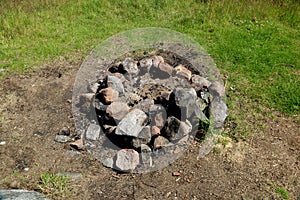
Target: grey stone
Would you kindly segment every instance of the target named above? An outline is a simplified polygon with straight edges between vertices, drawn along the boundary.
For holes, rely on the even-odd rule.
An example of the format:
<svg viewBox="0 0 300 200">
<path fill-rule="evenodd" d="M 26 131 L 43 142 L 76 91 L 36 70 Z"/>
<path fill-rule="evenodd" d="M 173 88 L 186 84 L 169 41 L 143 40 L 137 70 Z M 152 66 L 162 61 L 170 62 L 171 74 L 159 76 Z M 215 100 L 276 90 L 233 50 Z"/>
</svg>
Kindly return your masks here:
<svg viewBox="0 0 300 200">
<path fill-rule="evenodd" d="M 152 105 L 150 108 L 149 112 L 149 116 L 151 120 L 150 126 L 151 125 L 159 127 L 163 127 L 166 120 L 167 114 L 167 113 L 164 107 L 160 105 L 155 104 L 157 105 Z"/>
<path fill-rule="evenodd" d="M 195 90 L 196 89 L 190 88 L 176 88 L 174 92 L 175 96 L 175 99 L 177 106 L 182 107 L 187 107 L 190 103 L 194 103 L 195 102 L 197 98 L 197 94 Z"/>
<path fill-rule="evenodd" d="M 211 84 L 212 83 L 205 78 L 198 75 L 193 74 L 191 79 L 192 83 L 192 85 L 198 92 L 198 90 L 202 90 L 204 88 L 208 88 Z"/>
<path fill-rule="evenodd" d="M 167 118 L 165 125 L 162 130 L 162 134 L 167 138 L 171 140 L 172 138 L 176 138 L 175 137 L 178 132 L 180 125 L 181 121 L 176 118 L 177 117 L 171 116 Z"/>
<path fill-rule="evenodd" d="M 106 111 L 108 115 L 114 119 L 119 121 L 120 120 L 124 118 L 128 113 L 129 112 L 129 108 L 126 103 L 120 102 L 114 102 L 112 103 L 108 106 Z"/>
<path fill-rule="evenodd" d="M 57 142 L 61 143 L 65 143 L 71 141 L 71 138 L 69 136 L 63 135 L 56 135 L 55 139 L 53 139 Z"/>
<path fill-rule="evenodd" d="M 139 71 L 137 64 L 137 62 L 131 58 L 125 58 L 125 59 L 122 63 L 122 64 L 124 67 L 124 68 L 128 73 L 133 74 L 137 74 Z"/>
<path fill-rule="evenodd" d="M 93 93 L 96 93 L 100 85 L 100 84 L 96 82 L 97 83 L 92 83 L 88 85 L 88 90 Z"/>
<path fill-rule="evenodd" d="M 88 140 L 92 140 L 94 141 L 98 139 L 101 132 L 101 127 L 98 125 L 94 124 L 90 124 L 85 134 L 85 138 Z"/>
<path fill-rule="evenodd" d="M 105 112 L 108 106 L 109 105 L 106 105 L 101 102 L 100 102 L 98 98 L 96 98 L 94 102 L 94 108 L 100 111 Z"/>
<path fill-rule="evenodd" d="M 142 144 L 141 147 L 141 162 L 145 165 L 151 167 L 152 165 L 152 159 L 151 154 L 152 150 L 151 149 L 148 145 Z"/>
<path fill-rule="evenodd" d="M 77 180 L 82 178 L 84 176 L 80 173 L 70 172 L 60 172 L 62 173 L 57 173 L 58 176 L 65 176 L 72 180 Z"/>
<path fill-rule="evenodd" d="M 219 96 L 224 97 L 225 95 L 225 89 L 223 85 L 219 82 L 213 82 L 209 87 L 208 89 L 210 93 L 214 96 Z"/>
<path fill-rule="evenodd" d="M 111 157 L 104 159 L 102 162 L 103 166 L 110 168 L 113 168 L 114 162 L 113 158 L 109 158 Z"/>
<path fill-rule="evenodd" d="M 51 200 L 42 194 L 34 191 L 23 190 L 19 190 L 13 189 L 15 190 L 0 190 L 0 199 L 3 200 Z"/>
<path fill-rule="evenodd" d="M 118 151 L 116 158 L 116 164 L 115 162 L 116 167 L 122 171 L 129 171 L 134 170 L 139 163 L 139 153 L 132 149 L 122 149 Z"/>
<path fill-rule="evenodd" d="M 210 107 L 209 108 L 210 118 L 213 124 L 212 124 L 214 128 L 218 128 L 216 129 L 222 128 L 223 125 L 225 120 L 228 115 L 228 109 L 226 104 L 223 100 L 222 97 L 218 96 L 220 97 L 215 97 L 211 103 Z"/>
<path fill-rule="evenodd" d="M 115 134 L 119 135 L 123 135 L 137 137 L 142 129 L 143 129 L 144 124 L 148 117 L 147 116 L 144 112 L 138 109 L 134 109 L 128 113 L 119 123 L 116 129 Z"/>
<path fill-rule="evenodd" d="M 137 148 L 141 147 L 142 144 L 148 144 L 151 140 L 151 131 L 150 126 L 145 126 L 140 132 L 137 137 L 132 139 L 132 143 L 133 147 Z"/>
<path fill-rule="evenodd" d="M 154 105 L 154 100 L 150 99 L 146 99 L 141 101 L 134 107 L 141 110 L 144 112 L 149 112 L 151 106 Z"/>
<path fill-rule="evenodd" d="M 123 94 L 124 92 L 124 87 L 122 83 L 121 79 L 118 78 L 114 76 L 107 76 L 107 83 L 108 87 L 110 87 L 119 92 L 119 94 Z"/>
</svg>

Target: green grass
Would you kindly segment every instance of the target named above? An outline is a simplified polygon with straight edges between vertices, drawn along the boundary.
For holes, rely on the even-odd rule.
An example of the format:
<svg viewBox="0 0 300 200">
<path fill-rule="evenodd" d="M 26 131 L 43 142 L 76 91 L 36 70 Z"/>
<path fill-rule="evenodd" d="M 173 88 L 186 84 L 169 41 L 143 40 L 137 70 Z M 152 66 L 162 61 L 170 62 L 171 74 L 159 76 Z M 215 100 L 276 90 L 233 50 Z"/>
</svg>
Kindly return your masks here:
<svg viewBox="0 0 300 200">
<path fill-rule="evenodd" d="M 42 173 L 41 176 L 40 181 L 37 186 L 38 189 L 45 194 L 50 197 L 65 197 L 70 193 L 72 189 L 69 184 L 69 179 L 67 176 L 59 175 L 55 175 L 47 173 Z"/>
<path fill-rule="evenodd" d="M 215 60 L 222 73 L 229 75 L 229 85 L 239 91 L 240 95 L 247 96 L 251 102 L 259 102 L 263 105 L 290 114 L 298 114 L 300 101 L 299 63 L 300 33 L 299 29 L 300 9 L 299 0 L 267 0 L 263 1 L 229 0 L 220 1 L 216 0 L 189 0 L 185 1 L 157 0 L 140 0 L 102 1 L 90 0 L 92 1 L 77 0 L 9 1 L 1 0 L 0 5 L 0 68 L 4 68 L 6 72 L 0 72 L 0 76 L 29 71 L 45 62 L 50 62 L 62 56 L 74 59 L 74 55 L 83 58 L 96 46 L 105 39 L 119 32 L 139 27 L 147 27 L 152 26 L 168 28 L 182 32 L 188 35 L 205 47 Z"/>
</svg>

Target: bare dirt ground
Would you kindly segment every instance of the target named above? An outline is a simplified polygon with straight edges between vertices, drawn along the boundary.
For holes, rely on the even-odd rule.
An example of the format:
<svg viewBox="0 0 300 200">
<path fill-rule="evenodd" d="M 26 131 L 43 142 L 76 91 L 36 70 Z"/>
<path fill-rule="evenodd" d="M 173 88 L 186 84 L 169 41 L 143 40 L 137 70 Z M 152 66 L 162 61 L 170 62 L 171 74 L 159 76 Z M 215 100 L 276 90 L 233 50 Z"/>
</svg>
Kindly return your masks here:
<svg viewBox="0 0 300 200">
<path fill-rule="evenodd" d="M 284 191 L 286 190 L 290 199 L 300 199 L 300 124 L 291 117 L 274 111 L 272 115 L 256 114 L 254 108 L 242 105 L 238 112 L 248 113 L 243 120 L 247 121 L 252 131 L 245 141 L 234 141 L 229 138 L 226 144 L 218 144 L 216 150 L 204 158 L 197 161 L 199 143 L 195 142 L 183 156 L 171 165 L 160 171 L 144 174 L 119 174 L 111 169 L 106 168 L 84 151 L 73 154 L 69 143 L 64 144 L 55 142 L 54 138 L 63 127 L 70 127 L 71 133 L 75 134 L 74 125 L 72 120 L 71 103 L 73 83 L 80 65 L 80 61 L 70 62 L 62 59 L 30 74 L 20 75 L 14 75 L 1 81 L 0 88 L 0 142 L 5 141 L 6 145 L 0 145 L 0 188 L 6 189 L 13 188 L 36 190 L 42 173 L 50 173 L 54 174 L 68 172 L 81 173 L 82 177 L 78 179 L 69 181 L 68 187 L 71 192 L 53 195 L 48 190 L 48 195 L 54 199 L 138 199 L 232 199 L 284 199 Z M 180 176 L 172 176 L 172 172 L 180 172 Z M 236 105 L 240 102 L 232 102 Z M 26 172 L 24 168 L 30 168 Z"/>
</svg>

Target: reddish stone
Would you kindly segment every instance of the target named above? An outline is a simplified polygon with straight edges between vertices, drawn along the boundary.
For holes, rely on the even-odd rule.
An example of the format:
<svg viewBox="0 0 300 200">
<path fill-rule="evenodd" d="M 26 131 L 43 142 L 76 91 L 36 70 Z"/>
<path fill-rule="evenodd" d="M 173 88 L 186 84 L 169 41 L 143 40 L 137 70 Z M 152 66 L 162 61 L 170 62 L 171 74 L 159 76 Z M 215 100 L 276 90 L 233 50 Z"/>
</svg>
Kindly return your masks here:
<svg viewBox="0 0 300 200">
<path fill-rule="evenodd" d="M 160 135 L 160 128 L 159 128 L 156 126 L 152 126 L 151 129 L 151 134 L 154 135 Z"/>
<path fill-rule="evenodd" d="M 164 63 L 164 61 L 163 57 L 159 56 L 153 56 L 152 59 L 152 63 L 153 67 L 154 67 L 158 68 L 160 63 Z"/>
<path fill-rule="evenodd" d="M 116 120 L 120 120 L 124 118 L 127 114 L 129 112 L 129 108 L 126 103 L 120 102 L 113 102 L 108 106 L 106 111 L 109 116 Z"/>
<path fill-rule="evenodd" d="M 170 77 L 172 75 L 174 68 L 168 64 L 166 63 L 160 63 L 158 67 L 161 71 L 167 73 Z"/>
<path fill-rule="evenodd" d="M 187 68 L 180 64 L 181 65 L 179 65 L 175 67 L 176 75 L 180 77 L 183 77 L 189 80 L 190 80 L 192 75 L 191 71 L 187 69 Z"/>
<path fill-rule="evenodd" d="M 162 136 L 158 136 L 154 141 L 154 149 L 159 149 L 157 148 L 165 147 L 169 145 L 169 140 Z"/>
<path fill-rule="evenodd" d="M 119 93 L 119 92 L 115 90 L 110 87 L 106 88 L 103 89 L 99 91 L 101 92 L 99 92 L 102 96 L 104 103 L 109 104 L 110 104 L 118 99 Z"/>
</svg>

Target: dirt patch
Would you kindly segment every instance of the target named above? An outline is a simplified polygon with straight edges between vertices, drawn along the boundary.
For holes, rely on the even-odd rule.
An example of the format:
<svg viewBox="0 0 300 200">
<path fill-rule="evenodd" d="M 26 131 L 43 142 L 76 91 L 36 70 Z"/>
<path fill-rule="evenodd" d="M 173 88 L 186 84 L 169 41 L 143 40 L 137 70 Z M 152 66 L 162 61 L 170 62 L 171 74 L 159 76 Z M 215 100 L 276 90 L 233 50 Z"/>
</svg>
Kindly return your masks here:
<svg viewBox="0 0 300 200">
<path fill-rule="evenodd" d="M 249 123 L 252 131 L 245 141 L 234 141 L 229 138 L 221 138 L 219 148 L 202 159 L 197 160 L 199 149 L 199 143 L 195 141 L 181 158 L 162 170 L 144 174 L 118 174 L 111 169 L 106 168 L 84 151 L 73 151 L 69 144 L 56 143 L 54 139 L 58 132 L 65 127 L 70 127 L 71 135 L 75 133 L 71 110 L 72 89 L 80 61 L 72 63 L 62 60 L 51 65 L 45 66 L 32 74 L 13 76 L 7 79 L 1 80 L 0 93 L 0 142 L 5 140 L 6 144 L 0 146 L 0 188 L 15 188 L 36 190 L 42 173 L 48 172 L 54 174 L 67 172 L 82 173 L 82 178 L 73 180 L 69 183 L 73 188 L 67 198 L 57 195 L 52 199 L 280 199 L 284 197 L 276 192 L 276 188 L 284 188 L 288 193 L 290 199 L 298 199 L 300 194 L 299 166 L 300 158 L 300 130 L 299 123 L 291 117 L 275 112 L 272 116 L 256 113 L 253 108 L 241 107 L 237 112 L 244 112 L 249 113 L 243 120 Z M 178 172 L 180 176 L 173 176 L 172 172 Z M 252 117 L 259 115 L 259 119 Z M 264 127 L 257 125 L 262 123 Z"/>
</svg>

